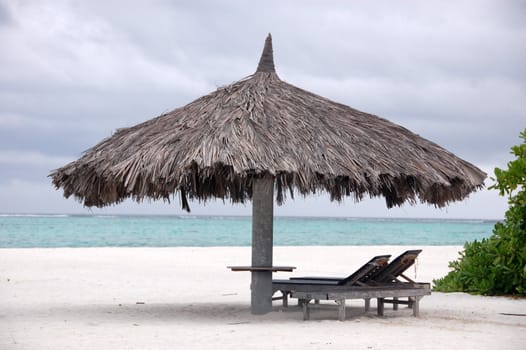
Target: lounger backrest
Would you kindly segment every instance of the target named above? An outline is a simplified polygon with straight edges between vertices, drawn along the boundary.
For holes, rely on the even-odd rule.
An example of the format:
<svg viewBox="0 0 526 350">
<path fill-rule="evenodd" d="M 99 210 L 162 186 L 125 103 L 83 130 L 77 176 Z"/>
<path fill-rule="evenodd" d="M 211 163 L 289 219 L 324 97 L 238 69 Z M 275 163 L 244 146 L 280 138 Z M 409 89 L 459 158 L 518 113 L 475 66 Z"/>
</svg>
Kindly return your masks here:
<svg viewBox="0 0 526 350">
<path fill-rule="evenodd" d="M 380 270 L 376 275 L 371 277 L 372 280 L 383 283 L 395 281 L 399 276 L 411 266 L 413 265 L 416 259 L 422 250 L 408 250 L 399 256 L 395 259 L 389 264 Z"/>
<path fill-rule="evenodd" d="M 391 255 L 382 255 L 380 256 L 376 256 L 374 257 L 360 268 L 350 275 L 338 283 L 338 285 L 353 285 L 359 283 L 359 282 L 364 283 L 368 280 L 371 275 L 373 275 L 380 269 L 387 265 Z"/>
</svg>

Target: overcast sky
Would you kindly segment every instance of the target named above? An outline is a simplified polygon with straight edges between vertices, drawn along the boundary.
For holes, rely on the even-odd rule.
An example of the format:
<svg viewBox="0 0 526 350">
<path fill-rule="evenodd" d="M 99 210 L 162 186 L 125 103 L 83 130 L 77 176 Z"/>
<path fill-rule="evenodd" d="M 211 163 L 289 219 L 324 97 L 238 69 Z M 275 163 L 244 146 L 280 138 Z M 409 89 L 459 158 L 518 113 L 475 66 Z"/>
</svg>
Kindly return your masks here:
<svg viewBox="0 0 526 350">
<path fill-rule="evenodd" d="M 85 208 L 75 200 L 62 198 L 62 192 L 55 190 L 47 176 L 51 170 L 79 157 L 83 152 L 121 127 L 131 126 L 183 105 L 222 86 L 243 78 L 255 71 L 267 33 L 272 32 L 277 73 L 284 80 L 333 100 L 391 120 L 439 144 L 492 175 L 494 166 L 504 167 L 510 159 L 509 147 L 520 142 L 518 135 L 526 124 L 526 1 L 197 1 L 123 1 L 0 0 L 0 213 L 102 213 L 183 214 L 176 198 L 173 204 L 129 202 L 102 210 Z M 424 205 L 387 209 L 382 198 L 356 203 L 350 198 L 342 204 L 330 203 L 326 196 L 313 196 L 288 202 L 274 212 L 279 215 L 477 218 L 502 218 L 507 205 L 494 191 L 481 190 L 464 201 L 440 210 Z M 250 214 L 250 206 L 213 202 L 206 205 L 191 203 L 193 214 Z"/>
</svg>

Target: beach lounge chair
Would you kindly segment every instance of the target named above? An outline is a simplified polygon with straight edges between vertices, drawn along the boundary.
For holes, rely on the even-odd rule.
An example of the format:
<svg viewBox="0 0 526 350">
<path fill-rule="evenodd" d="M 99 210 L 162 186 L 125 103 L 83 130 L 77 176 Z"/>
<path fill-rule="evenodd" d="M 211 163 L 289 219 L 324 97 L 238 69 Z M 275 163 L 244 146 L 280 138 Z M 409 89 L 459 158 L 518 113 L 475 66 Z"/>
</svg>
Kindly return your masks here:
<svg viewBox="0 0 526 350">
<path fill-rule="evenodd" d="M 365 299 L 365 310 L 369 311 L 370 299 L 377 298 L 377 312 L 380 317 L 384 314 L 384 303 L 393 303 L 393 309 L 397 309 L 399 304 L 405 304 L 412 308 L 414 317 L 419 315 L 419 301 L 423 296 L 431 294 L 429 283 L 416 283 L 403 274 L 415 261 L 421 250 L 407 250 L 389 264 L 384 264 L 378 268 L 369 271 L 362 283 L 344 284 L 343 279 L 335 278 L 311 277 L 301 277 L 288 280 L 277 280 L 273 287 L 273 291 L 282 290 L 285 305 L 285 299 L 288 295 L 298 299 L 303 308 L 304 319 L 309 319 L 309 303 L 313 300 L 335 300 L 339 307 L 339 319 L 343 321 L 345 317 L 345 299 Z M 400 281 L 399 277 L 404 278 L 407 282 Z M 407 297 L 407 301 L 398 299 Z"/>
<path fill-rule="evenodd" d="M 371 276 L 371 281 L 378 283 L 401 282 L 399 278 L 403 278 L 406 282 L 415 283 L 415 282 L 403 274 L 408 268 L 414 265 L 416 259 L 423 250 L 407 250 L 395 259 L 390 263 L 377 271 L 374 276 Z"/>
<path fill-rule="evenodd" d="M 386 287 L 393 284 L 401 288 L 408 286 L 420 286 L 421 284 L 417 283 L 405 275 L 404 274 L 405 271 L 415 264 L 416 259 L 423 250 L 407 250 L 381 269 L 380 269 L 369 279 L 369 285 L 382 286 Z M 384 308 L 384 304 L 388 303 L 393 305 L 393 310 L 398 310 L 398 305 L 406 305 L 413 309 L 415 317 L 418 315 L 418 303 L 415 307 L 415 298 L 408 296 L 407 300 L 400 300 L 399 297 L 394 296 L 391 298 L 377 298 L 378 315 L 383 315 Z M 366 300 L 366 305 L 370 302 Z"/>
<path fill-rule="evenodd" d="M 374 257 L 366 263 L 356 271 L 350 275 L 346 277 L 329 277 L 311 276 L 295 277 L 291 277 L 290 280 L 302 280 L 319 281 L 331 283 L 348 284 L 362 284 L 366 283 L 375 276 L 388 265 L 388 262 L 391 256 L 392 255 L 380 255 Z"/>
<path fill-rule="evenodd" d="M 341 286 L 364 285 L 368 282 L 372 275 L 374 276 L 387 265 L 390 255 L 381 255 L 374 257 L 357 270 L 347 277 L 341 278 L 304 277 L 295 279 L 293 278 L 286 280 L 273 280 L 273 294 L 277 291 L 281 291 L 281 297 L 276 297 L 272 300 L 283 300 L 283 306 L 288 306 L 288 297 L 293 290 L 297 290 L 308 289 L 312 286 Z"/>
<path fill-rule="evenodd" d="M 398 277 L 401 277 L 408 282 L 414 282 L 402 273 L 414 264 L 416 259 L 422 250 L 407 250 L 392 261 L 391 263 L 387 264 L 387 260 L 378 268 L 371 271 L 361 282 L 372 284 L 392 282 L 396 281 L 401 282 Z M 290 280 L 324 281 L 336 282 L 345 280 L 347 278 L 311 276 L 307 276 L 303 277 L 291 277 Z M 382 256 L 374 257 L 368 264 L 378 258 L 385 257 L 389 258 L 391 255 L 384 255 Z M 347 279 L 352 276 L 351 274 Z"/>
</svg>

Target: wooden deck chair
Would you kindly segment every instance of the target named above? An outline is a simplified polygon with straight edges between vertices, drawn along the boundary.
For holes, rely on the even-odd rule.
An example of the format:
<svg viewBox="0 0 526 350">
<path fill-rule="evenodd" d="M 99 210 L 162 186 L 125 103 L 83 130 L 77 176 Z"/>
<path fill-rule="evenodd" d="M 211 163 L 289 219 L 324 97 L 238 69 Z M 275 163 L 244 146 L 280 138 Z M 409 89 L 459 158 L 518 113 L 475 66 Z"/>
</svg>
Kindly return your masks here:
<svg viewBox="0 0 526 350">
<path fill-rule="evenodd" d="M 431 294 L 430 285 L 426 283 L 416 283 L 403 274 L 415 261 L 421 250 L 408 250 L 388 264 L 387 263 L 389 256 L 380 256 L 372 259 L 354 273 L 346 278 L 316 277 L 298 277 L 287 280 L 273 280 L 273 293 L 279 290 L 282 294 L 282 298 L 273 299 L 283 299 L 283 305 L 287 306 L 288 295 L 298 299 L 299 303 L 303 307 L 304 319 L 309 319 L 309 302 L 313 300 L 317 303 L 321 300 L 333 300 L 337 302 L 339 309 L 339 320 L 345 320 L 345 299 L 365 299 L 365 312 L 370 309 L 370 299 L 376 298 L 378 302 L 377 312 L 380 317 L 384 314 L 384 303 L 393 303 L 393 309 L 397 310 L 399 304 L 407 305 L 413 309 L 413 316 L 419 316 L 419 301 L 423 296 Z M 407 282 L 399 281 L 399 277 L 404 278 Z M 399 299 L 407 296 L 407 301 Z"/>
<path fill-rule="evenodd" d="M 273 298 L 273 300 L 283 300 L 283 306 L 288 306 L 288 297 L 292 291 L 307 290 L 315 286 L 340 286 L 365 285 L 372 276 L 376 276 L 379 270 L 382 270 L 388 263 L 390 255 L 382 255 L 374 257 L 357 270 L 347 277 L 341 278 L 319 277 L 300 277 L 282 280 L 277 279 L 272 281 L 273 293 L 280 291 L 282 296 Z"/>
<path fill-rule="evenodd" d="M 370 278 L 368 282 L 369 285 L 380 286 L 391 286 L 397 283 L 400 287 L 404 287 L 408 285 L 417 286 L 418 284 L 403 273 L 412 266 L 414 265 L 416 259 L 423 250 L 407 250 L 382 268 L 376 271 Z M 379 314 L 383 314 L 384 304 L 387 303 L 393 305 L 393 310 L 398 310 L 398 305 L 406 305 L 410 308 L 413 308 L 415 304 L 415 298 L 409 297 L 405 300 L 401 300 L 396 297 L 391 298 L 377 298 Z M 366 305 L 370 302 L 366 300 Z M 405 281 L 400 280 L 401 277 Z M 416 310 L 415 316 L 418 312 Z"/>
<path fill-rule="evenodd" d="M 339 282 L 336 284 L 343 285 L 350 285 L 355 284 L 362 285 L 368 282 L 370 278 L 376 276 L 378 273 L 380 271 L 388 265 L 388 262 L 391 255 L 380 255 L 374 257 L 357 270 L 350 275 L 346 277 L 329 277 L 313 276 L 295 277 L 291 277 L 290 280 L 326 281 L 330 283 Z"/>
<path fill-rule="evenodd" d="M 416 259 L 423 250 L 407 250 L 388 264 L 381 268 L 375 271 L 370 277 L 368 281 L 371 282 L 381 283 L 398 282 L 403 282 L 399 278 L 403 278 L 406 282 L 415 283 L 415 282 L 403 274 L 408 268 L 414 265 Z"/>
</svg>

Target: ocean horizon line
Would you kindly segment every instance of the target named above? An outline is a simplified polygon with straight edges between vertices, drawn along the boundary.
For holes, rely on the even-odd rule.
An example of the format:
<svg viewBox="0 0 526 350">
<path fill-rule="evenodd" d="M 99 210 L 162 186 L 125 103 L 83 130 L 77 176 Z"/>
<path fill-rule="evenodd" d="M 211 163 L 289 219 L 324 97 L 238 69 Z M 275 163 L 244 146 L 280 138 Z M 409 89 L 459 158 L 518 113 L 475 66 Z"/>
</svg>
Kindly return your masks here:
<svg viewBox="0 0 526 350">
<path fill-rule="evenodd" d="M 63 217 L 84 217 L 117 218 L 121 217 L 152 218 L 156 217 L 163 218 L 185 219 L 214 218 L 245 218 L 250 219 L 252 215 L 218 214 L 164 214 L 166 213 L 154 214 L 150 213 L 146 214 L 122 213 L 41 213 L 10 213 L 2 212 L 0 217 L 54 217 L 58 218 Z M 504 219 L 490 218 L 470 218 L 418 217 L 398 217 L 376 216 L 323 216 L 301 215 L 275 215 L 274 218 L 279 219 L 297 219 L 306 220 L 310 219 L 321 220 L 325 219 L 330 220 L 344 220 L 351 221 L 358 220 L 385 221 L 419 221 L 423 222 L 427 221 L 431 222 L 435 221 L 466 222 L 495 223 L 504 221 Z"/>
</svg>

